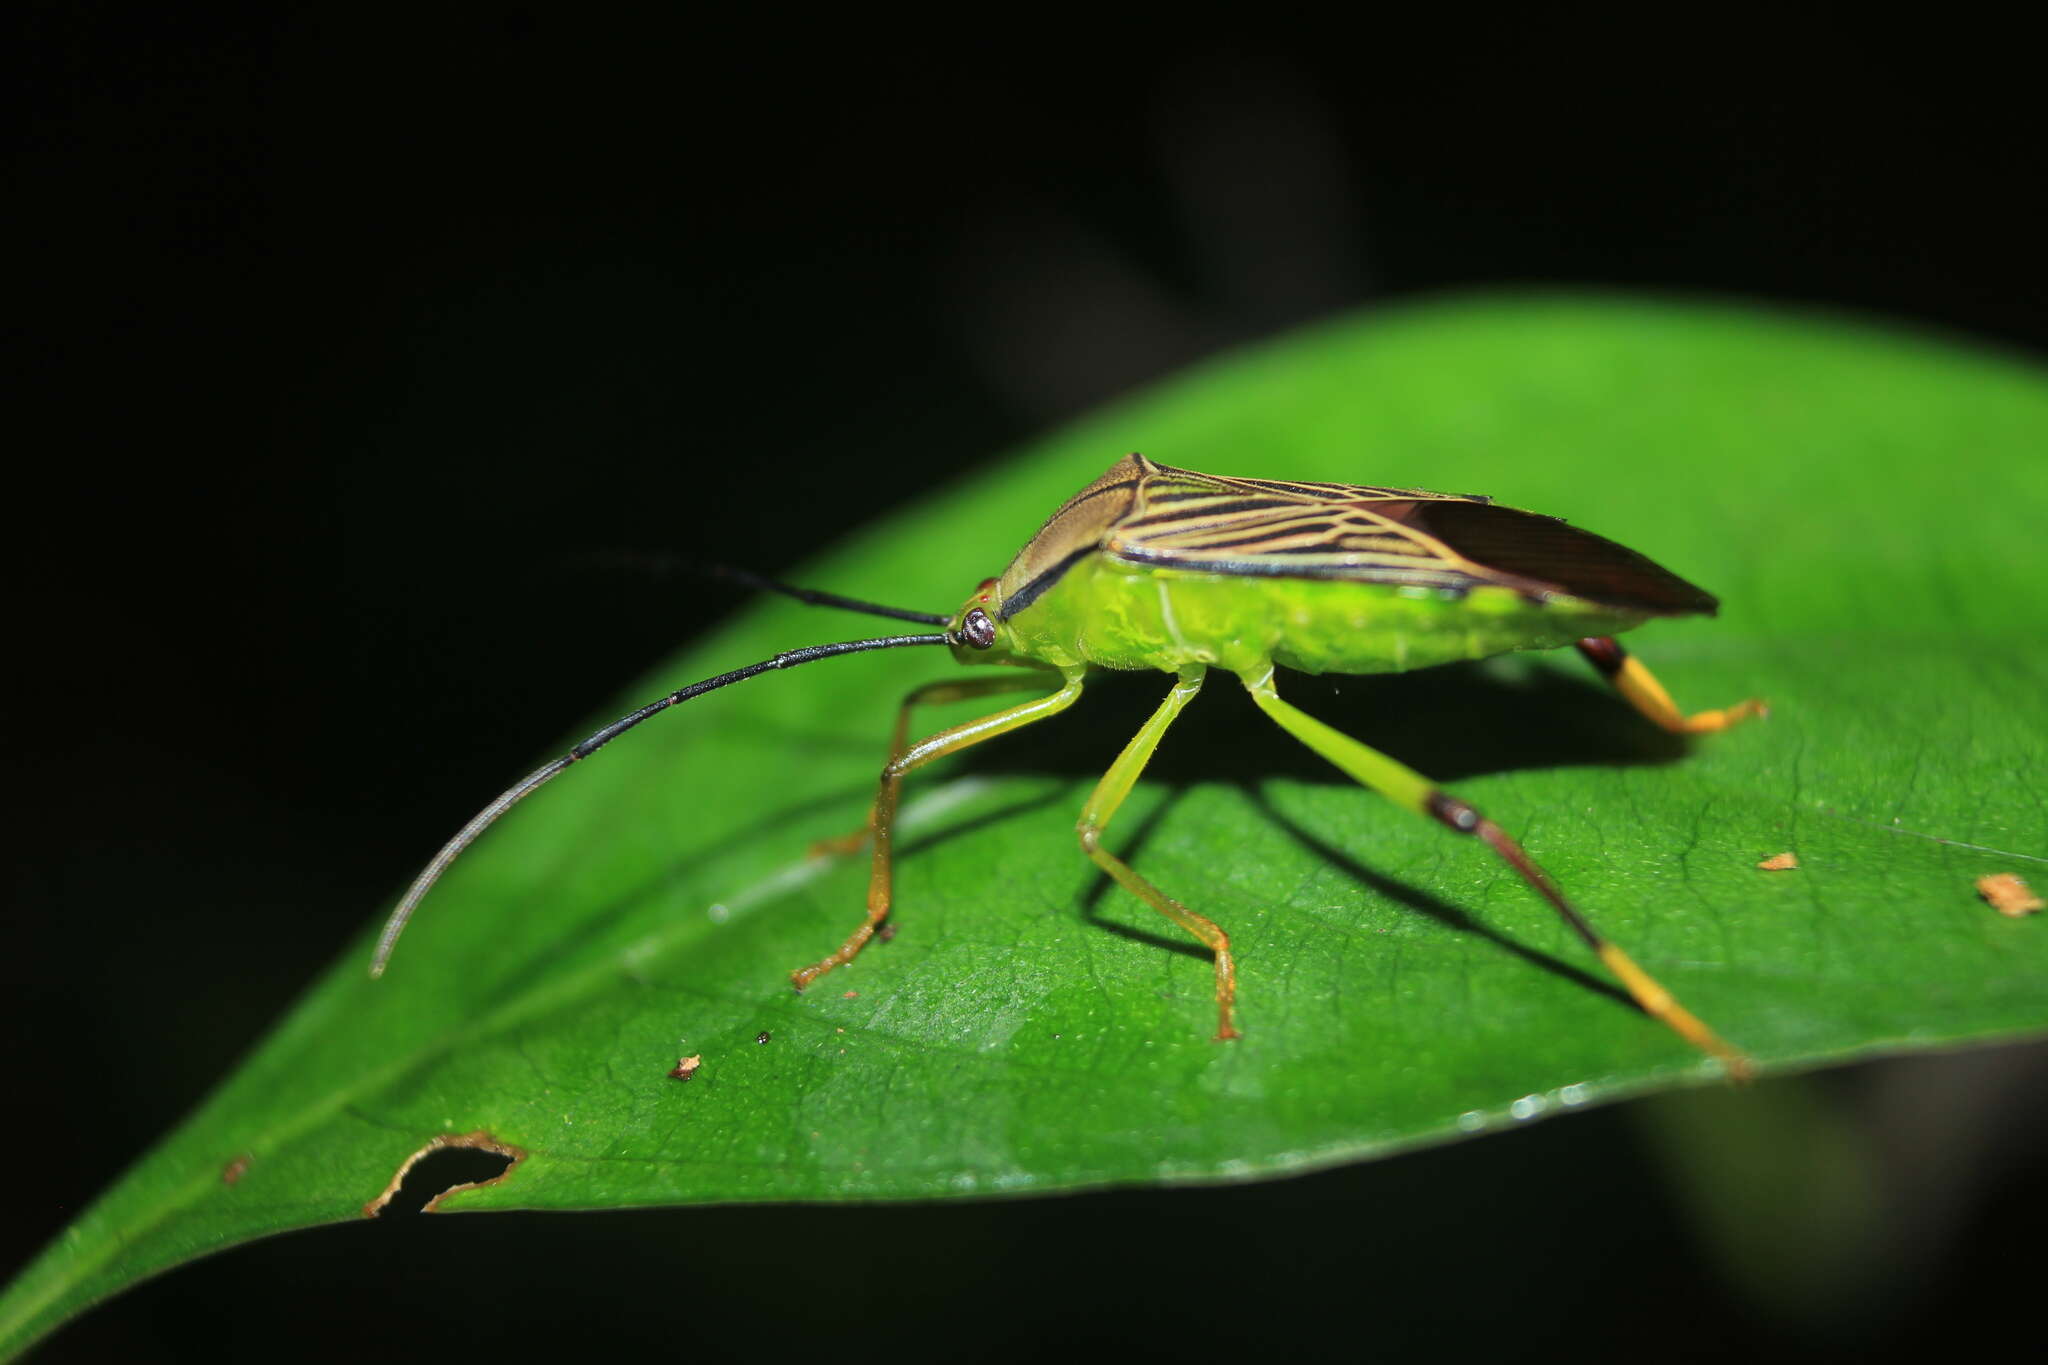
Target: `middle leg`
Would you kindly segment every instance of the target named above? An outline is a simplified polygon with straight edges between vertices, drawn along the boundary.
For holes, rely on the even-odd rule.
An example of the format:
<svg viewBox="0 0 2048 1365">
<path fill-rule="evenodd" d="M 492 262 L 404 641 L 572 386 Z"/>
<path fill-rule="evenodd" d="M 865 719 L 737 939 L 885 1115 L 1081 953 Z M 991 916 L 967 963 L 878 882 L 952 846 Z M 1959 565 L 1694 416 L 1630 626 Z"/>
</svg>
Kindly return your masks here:
<svg viewBox="0 0 2048 1365">
<path fill-rule="evenodd" d="M 1234 966 L 1228 936 L 1218 925 L 1166 895 L 1099 844 L 1101 835 L 1134 785 L 1170 724 L 1201 688 L 1207 666 L 1194 665 L 1182 670 L 1175 686 L 1137 735 L 1130 741 L 1091 794 L 1076 826 L 1081 846 L 1092 861 L 1125 888 L 1201 941 L 1214 954 L 1215 996 L 1219 1014 L 1217 1042 L 1238 1037 L 1233 1021 L 1235 985 Z"/>
</svg>

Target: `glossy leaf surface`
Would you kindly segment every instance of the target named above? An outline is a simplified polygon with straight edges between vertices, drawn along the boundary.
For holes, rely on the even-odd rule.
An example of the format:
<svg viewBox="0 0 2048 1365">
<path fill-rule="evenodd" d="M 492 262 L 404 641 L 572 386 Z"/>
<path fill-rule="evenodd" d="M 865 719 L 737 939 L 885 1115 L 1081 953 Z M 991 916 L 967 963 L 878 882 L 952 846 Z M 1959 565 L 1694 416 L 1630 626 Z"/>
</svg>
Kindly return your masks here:
<svg viewBox="0 0 2048 1365">
<path fill-rule="evenodd" d="M 1714 1069 L 1627 1005 L 1549 910 L 1486 853 L 1341 782 L 1216 677 L 1109 834 L 1140 871 L 1233 931 L 1240 952 L 1242 1041 L 1212 1044 L 1209 961 L 1142 905 L 1105 885 L 1074 846 L 1073 820 L 1091 784 L 1165 691 L 1164 676 L 1107 679 L 1064 718 L 931 771 L 908 788 L 895 938 L 799 997 L 785 974 L 833 947 L 860 916 L 865 860 L 814 860 L 806 848 L 861 821 L 898 695 L 953 666 L 936 649 L 834 661 L 704 698 L 611 747 L 504 821 L 437 890 L 381 983 L 364 976 L 371 926 L 224 1086 L 16 1281 L 0 1308 L 0 1343 L 15 1349 L 91 1301 L 182 1260 L 267 1233 L 360 1216 L 409 1156 L 435 1139 L 482 1132 L 525 1155 L 500 1184 L 452 1194 L 443 1207 L 568 1209 L 716 1201 L 928 1197 L 1253 1176 L 1387 1153 L 1618 1096 L 1712 1079 Z M 1767 696 L 1770 720 L 1687 746 L 1652 731 L 1567 654 L 1392 678 L 1282 679 L 1296 703 L 1449 784 L 1521 837 L 1607 933 L 1768 1070 L 2048 1028 L 2048 918 L 2005 920 L 1976 897 L 1975 877 L 2011 871 L 2048 885 L 2048 816 L 2037 782 L 2048 753 L 2048 381 L 2017 361 L 1858 325 L 1696 305 L 1528 299 L 1458 301 L 1352 319 L 1218 362 L 1114 408 L 854 536 L 804 577 L 843 592 L 946 611 L 1003 564 L 1053 507 L 1129 448 L 1198 471 L 1479 491 L 1619 539 L 1720 595 L 1722 618 L 1651 626 L 1629 642 L 1689 707 Z M 595 722 L 679 684 L 803 643 L 873 633 L 863 620 L 771 600 L 590 712 Z M 1788 850 L 1799 870 L 1764 873 L 1755 863 Z"/>
</svg>

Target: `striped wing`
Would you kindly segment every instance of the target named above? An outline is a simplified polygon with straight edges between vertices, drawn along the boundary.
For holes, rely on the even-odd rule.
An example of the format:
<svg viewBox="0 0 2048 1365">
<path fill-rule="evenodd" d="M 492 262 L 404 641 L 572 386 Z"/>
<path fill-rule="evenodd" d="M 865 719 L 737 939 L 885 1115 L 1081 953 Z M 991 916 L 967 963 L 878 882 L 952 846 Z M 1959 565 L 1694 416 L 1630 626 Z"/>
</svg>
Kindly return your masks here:
<svg viewBox="0 0 2048 1365">
<path fill-rule="evenodd" d="M 1176 469 L 1133 455 L 1135 488 L 1123 515 L 1108 526 L 1099 547 L 1105 555 L 1133 564 L 1243 575 L 1329 578 L 1463 590 L 1500 585 L 1539 599 L 1561 594 L 1653 614 L 1713 613 L 1718 604 L 1710 595 L 1634 551 L 1550 517 L 1499 506 L 1482 496 L 1441 494 L 1424 490 L 1236 478 Z"/>
</svg>

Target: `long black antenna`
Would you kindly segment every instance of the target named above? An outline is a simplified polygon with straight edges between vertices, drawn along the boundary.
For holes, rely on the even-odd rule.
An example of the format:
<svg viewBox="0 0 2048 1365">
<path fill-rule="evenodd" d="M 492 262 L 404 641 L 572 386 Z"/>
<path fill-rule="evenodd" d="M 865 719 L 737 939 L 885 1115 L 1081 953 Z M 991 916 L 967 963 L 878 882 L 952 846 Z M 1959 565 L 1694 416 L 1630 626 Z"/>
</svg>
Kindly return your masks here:
<svg viewBox="0 0 2048 1365">
<path fill-rule="evenodd" d="M 952 638 L 946 633 L 883 637 L 805 647 L 688 686 L 641 707 L 598 730 L 564 754 L 514 784 L 463 826 L 415 879 L 390 916 L 377 942 L 370 968 L 372 978 L 382 975 L 400 936 L 422 900 L 454 860 L 508 810 L 576 762 L 591 755 L 613 739 L 665 709 L 767 671 L 783 669 L 829 657 L 894 647 L 951 644 Z M 837 599 L 828 605 L 842 605 L 848 599 Z"/>
<path fill-rule="evenodd" d="M 613 550 L 575 557 L 577 562 L 660 575 L 685 574 L 738 584 L 752 589 L 778 593 L 812 605 L 832 607 L 877 616 L 934 625 L 947 625 L 949 616 L 888 606 L 824 591 L 790 585 L 740 567 L 656 551 L 630 552 Z"/>
<path fill-rule="evenodd" d="M 950 621 L 948 616 L 886 606 L 827 592 L 785 584 L 733 566 L 715 564 L 706 566 L 706 571 L 716 577 L 733 581 L 760 590 L 776 592 L 809 604 L 833 607 L 879 616 L 927 624 L 944 625 Z"/>
</svg>

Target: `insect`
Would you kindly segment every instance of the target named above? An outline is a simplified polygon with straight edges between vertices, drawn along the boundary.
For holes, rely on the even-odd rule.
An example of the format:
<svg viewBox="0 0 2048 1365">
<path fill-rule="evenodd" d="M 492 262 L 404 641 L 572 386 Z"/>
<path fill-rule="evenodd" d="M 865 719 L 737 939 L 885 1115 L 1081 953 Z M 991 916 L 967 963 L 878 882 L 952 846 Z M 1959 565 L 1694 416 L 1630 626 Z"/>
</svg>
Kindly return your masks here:
<svg viewBox="0 0 2048 1365">
<path fill-rule="evenodd" d="M 1307 747 L 1393 804 L 1484 842 L 1566 921 L 1644 1010 L 1740 1077 L 1749 1063 L 1592 926 L 1518 843 L 1474 807 L 1418 773 L 1295 708 L 1279 694 L 1275 666 L 1311 673 L 1384 673 L 1572 643 L 1644 717 L 1677 734 L 1714 732 L 1766 711 L 1758 700 L 1687 715 L 1613 636 L 1655 617 L 1715 613 L 1717 599 L 1633 551 L 1551 517 L 1497 505 L 1484 496 L 1328 483 L 1225 477 L 1174 468 L 1131 453 L 1062 505 L 997 578 L 985 579 L 951 616 L 912 612 L 751 578 L 801 600 L 943 627 L 941 631 L 809 646 L 682 688 L 613 722 L 504 792 L 444 845 L 396 906 L 377 945 L 370 972 L 380 975 L 415 908 L 452 861 L 509 808 L 574 764 L 663 709 L 765 672 L 867 650 L 943 644 L 960 664 L 1011 665 L 997 673 L 931 683 L 903 699 L 867 827 L 841 847 L 873 843 L 865 917 L 836 951 L 791 975 L 798 990 L 859 954 L 892 912 L 892 841 L 902 777 L 935 760 L 1059 715 L 1080 698 L 1089 669 L 1159 670 L 1175 675 L 1165 700 L 1119 754 L 1084 805 L 1076 828 L 1084 853 L 1109 876 L 1212 951 L 1218 1040 L 1234 1039 L 1237 976 L 1230 938 L 1221 926 L 1166 894 L 1103 846 L 1103 835 L 1166 732 L 1215 668 L 1234 674 L 1261 710 Z M 1042 695 L 911 742 L 911 717 L 920 706 L 1030 689 Z"/>
</svg>

